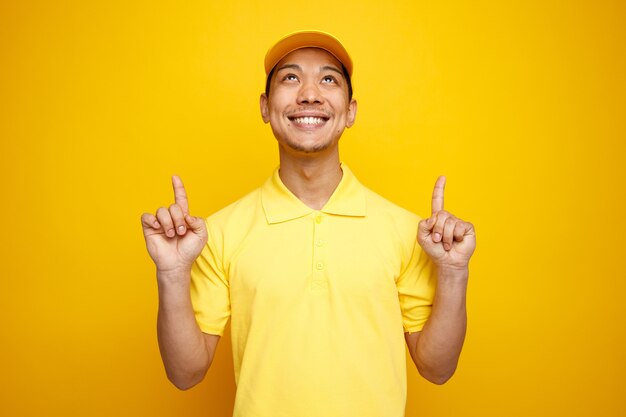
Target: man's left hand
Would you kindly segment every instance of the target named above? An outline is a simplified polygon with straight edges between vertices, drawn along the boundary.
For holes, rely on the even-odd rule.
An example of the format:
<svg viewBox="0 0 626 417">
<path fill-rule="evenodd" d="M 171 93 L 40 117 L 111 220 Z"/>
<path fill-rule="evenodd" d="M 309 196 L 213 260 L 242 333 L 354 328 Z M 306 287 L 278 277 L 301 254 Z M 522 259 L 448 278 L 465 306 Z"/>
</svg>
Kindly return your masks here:
<svg viewBox="0 0 626 417">
<path fill-rule="evenodd" d="M 419 224 L 417 240 L 422 248 L 439 268 L 464 269 L 468 267 L 469 261 L 476 247 L 475 232 L 473 225 L 458 218 L 443 209 L 444 198 L 445 176 L 441 176 L 437 179 L 432 196 L 432 212 L 430 218 L 421 220 Z"/>
</svg>

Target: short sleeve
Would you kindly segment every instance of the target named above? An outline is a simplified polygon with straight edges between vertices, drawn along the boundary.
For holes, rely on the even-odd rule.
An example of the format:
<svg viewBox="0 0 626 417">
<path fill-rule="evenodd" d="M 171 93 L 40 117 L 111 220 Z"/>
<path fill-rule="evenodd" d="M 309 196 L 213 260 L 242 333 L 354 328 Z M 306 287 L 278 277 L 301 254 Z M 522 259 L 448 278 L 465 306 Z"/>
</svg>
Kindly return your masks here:
<svg viewBox="0 0 626 417">
<path fill-rule="evenodd" d="M 436 277 L 432 262 L 428 256 L 417 242 L 417 239 L 413 239 L 413 247 L 408 264 L 396 282 L 401 310 L 404 332 L 413 333 L 422 330 L 431 313 L 436 287 Z"/>
<path fill-rule="evenodd" d="M 190 293 L 196 320 L 202 332 L 222 336 L 230 315 L 230 293 L 229 282 L 223 266 L 223 258 L 219 249 L 221 245 L 221 239 L 215 237 L 207 220 L 208 240 L 201 253 L 192 266 Z"/>
</svg>

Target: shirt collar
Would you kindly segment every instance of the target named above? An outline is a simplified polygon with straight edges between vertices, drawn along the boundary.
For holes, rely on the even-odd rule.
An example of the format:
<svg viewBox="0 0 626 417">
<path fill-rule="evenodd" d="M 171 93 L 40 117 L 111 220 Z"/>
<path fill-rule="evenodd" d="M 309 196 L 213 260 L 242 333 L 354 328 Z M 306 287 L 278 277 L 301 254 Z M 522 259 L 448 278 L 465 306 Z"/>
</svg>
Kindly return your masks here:
<svg viewBox="0 0 626 417">
<path fill-rule="evenodd" d="M 277 223 L 291 220 L 308 215 L 315 210 L 307 206 L 294 195 L 282 182 L 279 175 L 279 168 L 276 168 L 271 176 L 262 187 L 261 194 L 263 208 L 269 224 Z M 341 168 L 343 172 L 342 179 L 325 205 L 320 211 L 328 214 L 361 217 L 366 216 L 366 206 L 365 191 L 363 186 L 343 162 Z"/>
</svg>

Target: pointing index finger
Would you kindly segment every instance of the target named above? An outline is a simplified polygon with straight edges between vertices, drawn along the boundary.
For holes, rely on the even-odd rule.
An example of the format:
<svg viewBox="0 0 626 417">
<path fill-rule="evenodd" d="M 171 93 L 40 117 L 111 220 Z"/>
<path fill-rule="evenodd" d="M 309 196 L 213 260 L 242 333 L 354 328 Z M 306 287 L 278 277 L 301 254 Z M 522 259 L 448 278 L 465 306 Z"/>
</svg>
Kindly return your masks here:
<svg viewBox="0 0 626 417">
<path fill-rule="evenodd" d="M 432 214 L 436 213 L 444 208 L 444 190 L 445 186 L 446 178 L 445 176 L 439 176 L 435 184 L 432 196 L 432 202 L 431 206 Z"/>
<path fill-rule="evenodd" d="M 173 175 L 172 178 L 172 182 L 175 198 L 175 203 L 179 205 L 182 209 L 184 214 L 188 214 L 189 212 L 188 202 L 187 195 L 182 181 L 179 176 Z"/>
</svg>

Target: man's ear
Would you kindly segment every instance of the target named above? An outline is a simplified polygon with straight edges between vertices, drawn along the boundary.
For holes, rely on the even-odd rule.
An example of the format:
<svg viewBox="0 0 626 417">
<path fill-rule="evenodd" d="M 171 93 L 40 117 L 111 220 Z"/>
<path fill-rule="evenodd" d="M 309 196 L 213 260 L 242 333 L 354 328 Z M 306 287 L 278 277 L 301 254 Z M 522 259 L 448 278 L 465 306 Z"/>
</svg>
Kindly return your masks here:
<svg viewBox="0 0 626 417">
<path fill-rule="evenodd" d="M 268 123 L 270 121 L 269 120 L 268 99 L 266 94 L 262 93 L 260 97 L 260 109 L 262 117 L 264 123 Z"/>
<path fill-rule="evenodd" d="M 347 116 L 346 127 L 349 128 L 355 123 L 355 121 L 357 110 L 357 102 L 355 99 L 351 99 L 351 101 L 349 105 L 348 106 L 348 112 Z"/>
</svg>

